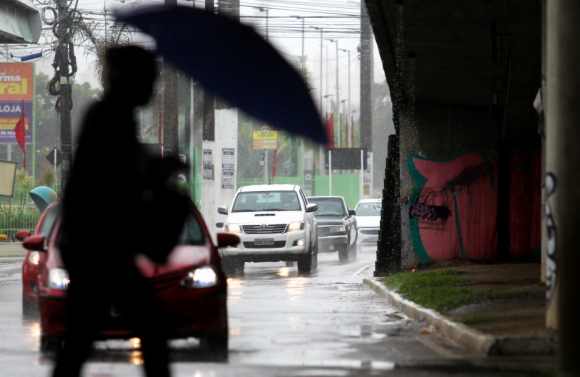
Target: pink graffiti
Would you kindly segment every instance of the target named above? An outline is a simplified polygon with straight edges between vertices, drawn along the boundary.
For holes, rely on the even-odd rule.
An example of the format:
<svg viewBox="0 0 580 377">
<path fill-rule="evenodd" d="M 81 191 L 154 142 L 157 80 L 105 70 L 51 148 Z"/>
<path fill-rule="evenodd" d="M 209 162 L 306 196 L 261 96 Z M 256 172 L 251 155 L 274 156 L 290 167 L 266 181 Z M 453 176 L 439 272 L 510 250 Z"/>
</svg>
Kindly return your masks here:
<svg viewBox="0 0 580 377">
<path fill-rule="evenodd" d="M 462 258 L 462 247 L 468 259 L 492 259 L 497 251 L 496 221 L 497 215 L 497 192 L 490 182 L 497 181 L 496 170 L 496 162 L 492 161 L 493 169 L 476 169 L 481 166 L 486 167 L 486 161 L 480 153 L 472 152 L 460 156 L 450 161 L 433 161 L 415 157 L 413 162 L 419 174 L 427 179 L 418 199 L 420 203 L 427 203 L 432 207 L 442 206 L 448 208 L 455 217 L 455 221 L 433 222 L 423 218 L 418 218 L 418 230 L 426 253 L 433 260 L 440 260 Z M 486 176 L 480 177 L 472 172 L 485 172 Z M 451 188 L 449 182 L 458 182 Z M 478 176 L 470 180 L 464 178 L 473 176 Z"/>
</svg>

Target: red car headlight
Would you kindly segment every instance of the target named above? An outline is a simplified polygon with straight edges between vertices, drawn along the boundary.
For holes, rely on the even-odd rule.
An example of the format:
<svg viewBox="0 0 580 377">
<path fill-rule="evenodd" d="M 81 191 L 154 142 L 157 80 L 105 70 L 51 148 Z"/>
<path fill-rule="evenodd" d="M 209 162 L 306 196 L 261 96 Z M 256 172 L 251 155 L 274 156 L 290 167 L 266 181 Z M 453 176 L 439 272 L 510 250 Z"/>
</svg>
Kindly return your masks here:
<svg viewBox="0 0 580 377">
<path fill-rule="evenodd" d="M 33 252 L 30 252 L 28 259 L 29 262 L 34 265 L 38 265 L 39 263 L 40 256 L 39 252 L 35 251 L 31 251 Z"/>
<path fill-rule="evenodd" d="M 49 271 L 48 282 L 48 286 L 50 289 L 63 290 L 67 290 L 69 285 L 70 281 L 68 273 L 65 269 L 59 268 L 54 268 Z"/>
<path fill-rule="evenodd" d="M 211 287 L 217 285 L 218 281 L 218 276 L 216 272 L 213 267 L 208 265 L 196 268 L 189 271 L 185 278 L 183 278 L 180 284 L 187 288 L 206 288 Z"/>
</svg>

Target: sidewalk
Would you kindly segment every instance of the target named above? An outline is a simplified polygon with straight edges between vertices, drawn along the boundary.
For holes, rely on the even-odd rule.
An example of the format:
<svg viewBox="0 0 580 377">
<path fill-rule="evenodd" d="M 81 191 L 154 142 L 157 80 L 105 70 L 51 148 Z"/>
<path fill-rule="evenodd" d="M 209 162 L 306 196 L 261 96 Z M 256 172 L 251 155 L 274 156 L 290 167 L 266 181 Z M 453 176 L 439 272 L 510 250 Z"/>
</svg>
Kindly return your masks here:
<svg viewBox="0 0 580 377">
<path fill-rule="evenodd" d="M 434 264 L 428 267 L 418 269 L 417 273 L 427 270 L 444 269 L 460 270 L 461 276 L 469 281 L 465 289 L 502 291 L 511 294 L 510 299 L 500 299 L 464 306 L 445 313 L 441 313 L 423 307 L 404 298 L 381 283 L 379 278 L 371 278 L 363 280 L 372 290 L 383 297 L 393 306 L 409 317 L 425 323 L 425 332 L 436 331 L 477 353 L 489 356 L 554 355 L 556 351 L 556 332 L 545 328 L 545 286 L 540 280 L 540 263 L 481 264 L 461 261 L 447 261 Z M 489 322 L 467 325 L 453 321 L 464 315 L 485 314 L 495 319 Z"/>
<path fill-rule="evenodd" d="M 25 256 L 27 251 L 23 248 L 21 242 L 0 242 L 0 257 L 23 257 Z"/>
</svg>

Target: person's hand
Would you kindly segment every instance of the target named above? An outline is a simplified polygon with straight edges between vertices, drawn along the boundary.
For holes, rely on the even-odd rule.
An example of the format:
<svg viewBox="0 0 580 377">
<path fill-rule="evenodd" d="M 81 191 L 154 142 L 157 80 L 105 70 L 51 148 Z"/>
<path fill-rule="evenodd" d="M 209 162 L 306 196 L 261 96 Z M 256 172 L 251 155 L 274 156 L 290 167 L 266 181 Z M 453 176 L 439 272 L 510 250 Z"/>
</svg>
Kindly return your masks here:
<svg viewBox="0 0 580 377">
<path fill-rule="evenodd" d="M 172 157 L 165 157 L 156 159 L 152 165 L 154 175 L 156 180 L 164 182 L 168 179 L 174 174 L 180 171 L 188 168 L 188 164 L 181 162 L 179 158 L 171 156 Z"/>
</svg>

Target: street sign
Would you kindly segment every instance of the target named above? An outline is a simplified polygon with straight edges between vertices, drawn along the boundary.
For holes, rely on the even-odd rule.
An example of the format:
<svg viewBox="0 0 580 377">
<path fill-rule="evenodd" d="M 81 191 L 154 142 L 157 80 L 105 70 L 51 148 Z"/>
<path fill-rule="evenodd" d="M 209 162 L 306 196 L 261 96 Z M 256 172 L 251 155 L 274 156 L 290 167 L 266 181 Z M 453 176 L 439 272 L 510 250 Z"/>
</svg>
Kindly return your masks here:
<svg viewBox="0 0 580 377">
<path fill-rule="evenodd" d="M 60 165 L 62 157 L 62 154 L 60 150 L 59 151 L 56 147 L 52 149 L 46 157 L 50 164 L 54 165 L 55 159 L 55 153 L 56 155 L 56 166 Z"/>
<path fill-rule="evenodd" d="M 253 150 L 276 150 L 277 148 L 278 131 L 272 131 L 268 126 L 264 126 L 259 130 L 253 132 Z"/>
<path fill-rule="evenodd" d="M 363 170 L 367 170 L 367 155 L 366 150 L 359 148 L 327 148 L 325 155 L 325 168 L 328 169 L 329 161 L 329 151 L 333 152 L 332 153 L 332 160 L 331 162 L 333 170 L 338 170 L 342 169 L 347 170 L 361 170 L 361 149 L 363 152 Z"/>
</svg>

